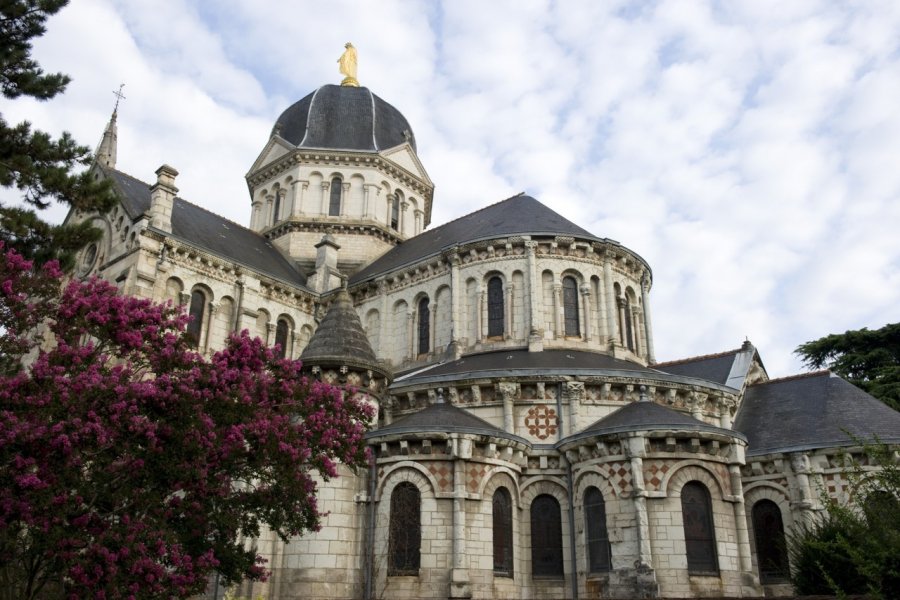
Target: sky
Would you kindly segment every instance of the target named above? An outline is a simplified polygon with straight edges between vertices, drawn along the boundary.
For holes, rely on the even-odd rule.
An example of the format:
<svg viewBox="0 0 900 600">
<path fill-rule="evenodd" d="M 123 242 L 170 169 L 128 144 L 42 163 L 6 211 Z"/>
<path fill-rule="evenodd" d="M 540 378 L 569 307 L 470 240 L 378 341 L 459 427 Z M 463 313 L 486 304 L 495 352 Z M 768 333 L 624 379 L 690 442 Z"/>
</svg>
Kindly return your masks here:
<svg viewBox="0 0 900 600">
<path fill-rule="evenodd" d="M 46 70 L 68 73 L 73 79 L 65 94 L 44 103 L 23 99 L 0 102 L 0 111 L 10 123 L 27 119 L 46 132 L 70 131 L 81 143 L 96 147 L 116 100 L 112 92 L 125 83 L 118 113 L 118 168 L 149 183 L 163 162 L 177 168 L 179 196 L 247 225 L 251 206 L 244 176 L 264 146 L 279 113 L 323 84 L 341 82 L 336 62 L 348 40 L 359 50 L 359 82 L 402 111 L 413 127 L 421 159 L 435 184 L 432 227 L 523 191 L 599 236 L 616 240 L 643 257 L 653 269 L 651 307 L 657 359 L 663 361 L 736 349 L 747 338 L 757 347 L 772 378 L 805 371 L 793 351 L 798 344 L 830 333 L 897 322 L 900 295 L 900 3 L 893 0 L 855 2 L 791 0 L 618 2 L 614 1 L 381 0 L 377 2 L 274 0 L 76 0 L 47 22 L 47 33 L 36 41 L 34 55 Z"/>
</svg>

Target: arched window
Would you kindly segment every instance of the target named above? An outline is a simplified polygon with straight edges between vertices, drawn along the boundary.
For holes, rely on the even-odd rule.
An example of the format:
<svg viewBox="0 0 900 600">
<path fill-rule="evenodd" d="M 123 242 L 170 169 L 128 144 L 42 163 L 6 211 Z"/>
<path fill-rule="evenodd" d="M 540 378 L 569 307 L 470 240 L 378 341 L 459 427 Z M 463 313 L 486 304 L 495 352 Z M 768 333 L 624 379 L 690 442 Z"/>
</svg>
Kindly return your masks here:
<svg viewBox="0 0 900 600">
<path fill-rule="evenodd" d="M 760 578 L 763 583 L 786 581 L 789 575 L 789 566 L 786 542 L 781 512 L 776 503 L 770 500 L 760 500 L 754 504 L 752 511 L 752 518 Z"/>
<path fill-rule="evenodd" d="M 340 216 L 341 212 L 342 180 L 340 177 L 334 177 L 331 181 L 330 189 L 329 216 Z"/>
<path fill-rule="evenodd" d="M 418 302 L 418 353 L 423 354 L 428 353 L 430 349 L 430 320 L 429 299 L 425 297 Z"/>
<path fill-rule="evenodd" d="M 400 201 L 401 202 L 400 198 L 398 194 L 394 194 L 391 205 L 391 216 L 390 227 L 395 230 L 399 230 Z"/>
<path fill-rule="evenodd" d="M 493 496 L 492 507 L 494 573 L 498 575 L 510 577 L 513 575 L 513 542 L 512 519 L 512 504 L 510 494 L 506 488 L 501 487 L 496 490 Z"/>
<path fill-rule="evenodd" d="M 274 344 L 278 347 L 275 352 L 277 358 L 284 358 L 286 355 L 288 344 L 289 325 L 286 319 L 283 318 L 278 320 L 276 327 Z"/>
<path fill-rule="evenodd" d="M 564 328 L 565 336 L 580 336 L 578 296 L 578 284 L 574 277 L 565 277 L 562 283 L 564 318 Z"/>
<path fill-rule="evenodd" d="M 503 283 L 500 277 L 494 276 L 488 282 L 487 290 L 488 310 L 488 337 L 496 337 L 503 336 L 504 332 L 504 296 Z"/>
<path fill-rule="evenodd" d="M 609 539 L 606 521 L 605 503 L 602 494 L 597 487 L 589 487 L 585 493 L 584 500 L 587 545 L 589 564 L 589 572 L 593 573 L 609 571 L 611 567 L 611 556 Z"/>
<path fill-rule="evenodd" d="M 205 294 L 199 290 L 194 290 L 191 295 L 191 299 L 188 313 L 190 317 L 186 332 L 191 344 L 195 347 L 199 347 L 201 331 L 202 331 L 206 300 Z"/>
<path fill-rule="evenodd" d="M 389 575 L 417 575 L 420 565 L 420 547 L 421 537 L 420 514 L 420 492 L 416 486 L 408 482 L 402 482 L 395 487 L 391 495 L 389 534 Z"/>
<path fill-rule="evenodd" d="M 706 487 L 701 483 L 694 481 L 686 484 L 682 489 L 681 498 L 683 522 L 688 568 L 689 573 L 713 573 L 718 574 L 718 565 L 715 536 L 712 515 L 710 495 Z"/>
<path fill-rule="evenodd" d="M 275 190 L 272 220 L 272 225 L 276 224 L 280 218 L 281 208 L 282 194 L 283 194 L 282 190 Z"/>
<path fill-rule="evenodd" d="M 630 297 L 626 293 L 625 300 L 625 328 L 626 346 L 631 352 L 635 352 L 633 315 Z"/>
<path fill-rule="evenodd" d="M 536 497 L 531 505 L 531 539 L 532 573 L 533 577 L 560 577 L 564 576 L 562 548 L 561 513 L 559 502 L 551 495 L 543 494 Z"/>
</svg>

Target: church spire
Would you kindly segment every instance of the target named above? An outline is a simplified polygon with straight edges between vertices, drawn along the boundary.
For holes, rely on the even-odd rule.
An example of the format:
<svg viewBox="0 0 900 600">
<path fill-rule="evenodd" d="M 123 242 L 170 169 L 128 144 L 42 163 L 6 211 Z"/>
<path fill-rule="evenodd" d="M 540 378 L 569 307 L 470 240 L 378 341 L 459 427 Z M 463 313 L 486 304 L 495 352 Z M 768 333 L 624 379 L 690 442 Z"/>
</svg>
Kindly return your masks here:
<svg viewBox="0 0 900 600">
<path fill-rule="evenodd" d="M 117 98 L 115 106 L 109 122 L 105 129 L 100 143 L 97 149 L 95 161 L 105 167 L 115 169 L 117 157 L 117 111 L 120 100 L 124 98 L 122 91 L 124 84 L 120 84 L 118 91 L 113 92 Z"/>
</svg>

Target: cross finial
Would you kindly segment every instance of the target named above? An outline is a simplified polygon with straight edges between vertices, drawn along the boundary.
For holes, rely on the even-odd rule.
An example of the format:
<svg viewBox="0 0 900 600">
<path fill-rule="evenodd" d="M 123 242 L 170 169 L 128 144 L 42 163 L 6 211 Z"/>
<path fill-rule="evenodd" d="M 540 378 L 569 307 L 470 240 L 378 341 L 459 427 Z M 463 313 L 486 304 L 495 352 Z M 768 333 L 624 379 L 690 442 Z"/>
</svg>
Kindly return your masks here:
<svg viewBox="0 0 900 600">
<path fill-rule="evenodd" d="M 120 100 L 125 99 L 125 95 L 121 92 L 125 84 L 123 82 L 116 91 L 113 91 L 113 93 L 117 98 L 114 109 L 114 113 L 118 112 L 117 111 Z"/>
</svg>

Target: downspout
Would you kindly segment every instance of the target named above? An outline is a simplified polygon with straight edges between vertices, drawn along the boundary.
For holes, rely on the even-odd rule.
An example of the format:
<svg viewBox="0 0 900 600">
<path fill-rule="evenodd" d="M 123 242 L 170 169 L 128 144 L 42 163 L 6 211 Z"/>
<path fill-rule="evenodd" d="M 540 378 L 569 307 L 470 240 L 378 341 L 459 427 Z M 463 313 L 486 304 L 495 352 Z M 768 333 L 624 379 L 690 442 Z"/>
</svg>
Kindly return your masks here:
<svg viewBox="0 0 900 600">
<path fill-rule="evenodd" d="M 366 537 L 364 587 L 364 600 L 372 600 L 373 596 L 374 556 L 375 503 L 376 480 L 377 474 L 376 459 L 373 451 L 369 469 L 369 491 L 367 513 L 368 511 Z"/>
<path fill-rule="evenodd" d="M 561 458 L 566 464 L 567 473 L 568 511 L 568 521 L 570 533 L 571 579 L 572 596 L 573 600 L 578 600 L 578 588 L 577 565 L 575 534 L 574 499 L 573 474 L 572 466 L 567 459 L 565 453 L 561 453 Z M 565 421 L 562 417 L 562 392 L 563 386 L 562 382 L 558 382 L 556 395 L 557 405 L 558 441 L 560 441 L 565 437 L 564 426 Z"/>
</svg>

